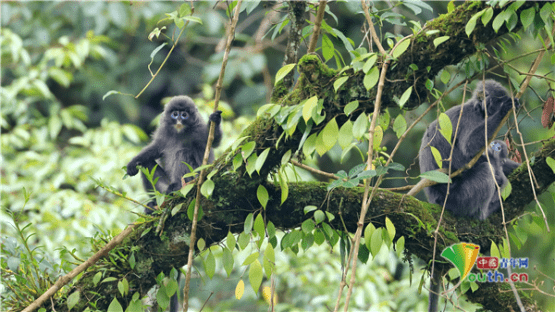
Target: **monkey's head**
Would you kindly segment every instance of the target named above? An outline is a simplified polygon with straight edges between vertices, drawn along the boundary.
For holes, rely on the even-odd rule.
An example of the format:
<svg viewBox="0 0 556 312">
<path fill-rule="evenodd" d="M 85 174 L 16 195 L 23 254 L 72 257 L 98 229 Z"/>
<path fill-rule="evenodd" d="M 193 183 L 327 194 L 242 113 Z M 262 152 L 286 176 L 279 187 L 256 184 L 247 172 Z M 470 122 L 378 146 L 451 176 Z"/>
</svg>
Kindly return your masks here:
<svg viewBox="0 0 556 312">
<path fill-rule="evenodd" d="M 163 112 L 161 124 L 166 126 L 167 129 L 170 126 L 175 129 L 177 133 L 179 133 L 191 126 L 197 123 L 198 119 L 198 111 L 192 99 L 186 96 L 176 96 L 167 104 Z"/>
<path fill-rule="evenodd" d="M 473 96 L 473 104 L 476 110 L 482 115 L 484 115 L 484 102 L 486 102 L 486 106 L 488 110 L 489 115 L 495 114 L 506 102 L 510 105 L 512 100 L 506 89 L 499 83 L 493 80 L 487 80 L 485 81 L 480 81 L 477 85 L 474 91 Z M 515 98 L 514 101 L 516 108 L 519 108 L 520 104 L 517 98 Z"/>
<path fill-rule="evenodd" d="M 496 141 L 492 141 L 489 147 L 489 156 L 494 157 L 497 159 L 502 159 L 507 158 L 508 154 L 508 150 L 507 146 L 504 141 L 498 140 L 494 140 Z"/>
</svg>

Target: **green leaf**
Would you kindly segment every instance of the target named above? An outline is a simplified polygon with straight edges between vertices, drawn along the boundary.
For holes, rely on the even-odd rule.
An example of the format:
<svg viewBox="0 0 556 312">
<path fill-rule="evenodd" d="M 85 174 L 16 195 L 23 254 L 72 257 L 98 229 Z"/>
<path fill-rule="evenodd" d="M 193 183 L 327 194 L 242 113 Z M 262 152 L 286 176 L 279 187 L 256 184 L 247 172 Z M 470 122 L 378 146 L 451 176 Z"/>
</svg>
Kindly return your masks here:
<svg viewBox="0 0 556 312">
<path fill-rule="evenodd" d="M 314 96 L 306 100 L 304 105 L 303 106 L 302 116 L 306 123 L 312 117 L 313 113 L 317 106 L 318 100 L 317 96 Z"/>
<path fill-rule="evenodd" d="M 431 151 L 437 165 L 438 165 L 439 169 L 442 169 L 442 157 L 439 151 L 434 146 L 430 146 Z"/>
<path fill-rule="evenodd" d="M 359 104 L 360 103 L 356 100 L 353 101 L 347 104 L 344 108 L 344 113 L 348 116 L 356 109 L 358 108 Z"/>
<path fill-rule="evenodd" d="M 188 208 L 187 213 L 189 220 L 193 221 L 195 202 L 197 200 L 193 199 L 189 205 Z M 204 215 L 204 214 L 203 210 L 201 206 L 199 206 L 198 215 L 198 220 L 201 220 Z"/>
<path fill-rule="evenodd" d="M 493 16 L 493 11 L 492 7 L 488 7 L 490 8 L 487 8 L 483 15 L 481 17 L 481 22 L 482 22 L 485 27 L 492 18 Z"/>
<path fill-rule="evenodd" d="M 179 15 L 180 17 L 184 17 L 184 16 L 192 14 L 191 8 L 189 4 L 188 3 L 184 3 L 180 6 L 179 11 Z"/>
<path fill-rule="evenodd" d="M 164 43 L 160 45 L 151 52 L 150 56 L 151 60 L 151 65 L 154 60 L 154 57 L 162 48 L 168 44 L 169 43 Z"/>
<path fill-rule="evenodd" d="M 308 157 L 315 151 L 317 142 L 318 135 L 317 133 L 313 133 L 313 134 L 309 136 L 303 145 L 303 153 Z"/>
<path fill-rule="evenodd" d="M 400 108 L 402 108 L 410 97 L 412 90 L 413 87 L 411 85 L 401 96 L 398 104 Z"/>
<path fill-rule="evenodd" d="M 326 34 L 322 34 L 322 51 L 325 61 L 326 62 L 331 59 L 334 55 L 334 46 L 332 42 Z"/>
<path fill-rule="evenodd" d="M 338 89 L 347 81 L 349 77 L 348 76 L 344 76 L 339 78 L 334 82 L 333 86 L 334 85 L 335 92 L 338 92 Z"/>
<path fill-rule="evenodd" d="M 195 16 L 185 16 L 182 19 L 182 20 L 186 20 L 197 23 L 202 25 L 203 24 L 201 19 L 199 17 Z"/>
<path fill-rule="evenodd" d="M 305 206 L 304 209 L 304 214 L 308 214 L 306 213 L 316 210 L 317 208 L 318 207 L 314 206 L 310 205 L 312 206 Z"/>
<path fill-rule="evenodd" d="M 248 234 L 244 232 L 241 232 L 238 238 L 238 244 L 240 248 L 240 250 L 244 250 L 246 248 L 250 241 L 250 238 Z"/>
<path fill-rule="evenodd" d="M 252 287 L 255 293 L 257 293 L 262 282 L 263 276 L 262 266 L 258 260 L 257 260 L 250 265 L 249 274 L 249 280 Z"/>
<path fill-rule="evenodd" d="M 68 310 L 70 310 L 79 302 L 80 296 L 80 292 L 78 291 L 76 291 L 71 294 L 71 295 L 67 297 L 66 303 L 68 308 Z"/>
<path fill-rule="evenodd" d="M 275 81 L 275 85 L 285 77 L 296 65 L 297 64 L 294 63 L 286 65 L 279 69 L 276 75 Z"/>
<path fill-rule="evenodd" d="M 234 156 L 233 163 L 234 171 L 238 169 L 243 163 L 243 160 L 242 153 L 239 153 Z"/>
<path fill-rule="evenodd" d="M 375 230 L 372 234 L 371 238 L 370 247 L 371 254 L 374 258 L 377 255 L 381 248 L 383 242 L 382 237 L 382 231 L 380 230 Z"/>
<path fill-rule="evenodd" d="M 439 37 L 433 40 L 433 43 L 435 47 L 436 49 L 436 47 L 449 39 L 450 39 L 450 36 L 443 36 Z"/>
<path fill-rule="evenodd" d="M 402 257 L 405 247 L 405 239 L 403 236 L 399 238 L 396 243 L 396 248 L 395 246 L 397 256 L 400 258 Z"/>
<path fill-rule="evenodd" d="M 230 277 L 230 275 L 233 269 L 234 261 L 233 255 L 229 248 L 223 248 L 222 261 L 222 263 L 226 272 L 228 277 Z"/>
<path fill-rule="evenodd" d="M 246 234 L 250 234 L 253 226 L 253 213 L 249 213 L 245 220 L 244 225 L 244 231 Z"/>
<path fill-rule="evenodd" d="M 390 238 L 390 240 L 393 240 L 395 237 L 396 231 L 395 227 L 391 221 L 387 216 L 385 219 L 385 223 L 388 234 Z"/>
<path fill-rule="evenodd" d="M 211 280 L 215 273 L 216 263 L 215 258 L 211 251 L 208 254 L 206 259 L 204 263 L 205 263 L 205 271 L 207 275 Z"/>
<path fill-rule="evenodd" d="M 356 120 L 353 126 L 353 135 L 358 141 L 362 138 L 364 134 L 368 132 L 369 125 L 368 124 L 368 118 L 366 114 L 362 113 Z"/>
<path fill-rule="evenodd" d="M 394 50 L 393 53 L 393 57 L 396 59 L 404 53 L 410 45 L 411 41 L 412 40 L 406 39 L 405 39 L 401 42 L 400 42 Z"/>
<path fill-rule="evenodd" d="M 336 143 L 338 139 L 339 133 L 339 131 L 337 123 L 334 117 L 325 127 L 322 132 L 323 137 L 322 138 L 324 144 L 327 150 L 330 150 Z"/>
<path fill-rule="evenodd" d="M 371 245 L 371 241 L 372 235 L 376 229 L 374 225 L 373 224 L 369 222 L 364 231 L 364 233 L 365 243 L 368 250 L 370 250 Z"/>
<path fill-rule="evenodd" d="M 259 215 L 255 218 L 254 224 L 254 228 L 253 226 L 254 231 L 258 234 L 260 238 L 264 238 L 265 234 L 265 229 L 264 222 L 263 218 L 261 214 L 257 214 Z"/>
<path fill-rule="evenodd" d="M 374 135 L 373 144 L 373 148 L 374 150 L 378 150 L 382 142 L 383 136 L 383 132 L 382 127 L 377 125 L 375 128 Z"/>
<path fill-rule="evenodd" d="M 555 162 L 554 158 L 548 157 L 547 156 L 546 161 L 547 165 L 554 171 L 552 172 L 556 172 L 555 167 Z"/>
<path fill-rule="evenodd" d="M 439 117 L 440 132 L 450 145 L 452 144 L 451 141 L 453 127 L 450 119 L 445 113 L 441 113 Z"/>
<path fill-rule="evenodd" d="M 206 245 L 206 243 L 204 239 L 203 238 L 199 238 L 197 241 L 197 249 L 198 247 L 199 251 L 203 251 L 205 249 Z"/>
<path fill-rule="evenodd" d="M 231 232 L 228 232 L 226 239 L 226 244 L 228 249 L 231 251 L 235 248 L 236 242 L 236 240 L 234 236 Z"/>
<path fill-rule="evenodd" d="M 512 186 L 510 182 L 509 181 L 502 191 L 501 194 L 503 200 L 506 200 L 511 193 L 512 191 Z"/>
<path fill-rule="evenodd" d="M 246 166 L 247 173 L 251 176 L 254 171 L 255 171 L 255 167 L 257 159 L 257 156 L 254 152 L 247 160 Z"/>
<path fill-rule="evenodd" d="M 303 232 L 306 233 L 310 233 L 314 230 L 315 226 L 315 222 L 311 219 L 308 219 L 304 221 L 301 226 Z"/>
<path fill-rule="evenodd" d="M 339 132 L 338 141 L 338 142 L 341 148 L 344 149 L 348 146 L 350 145 L 353 140 L 353 127 L 352 122 L 349 120 L 344 123 Z"/>
<path fill-rule="evenodd" d="M 407 123 L 403 115 L 399 114 L 394 121 L 393 128 L 393 129 L 396 134 L 398 139 L 401 137 L 406 130 L 407 128 Z"/>
<path fill-rule="evenodd" d="M 66 88 L 70 86 L 71 82 L 73 79 L 73 75 L 69 72 L 63 70 L 57 67 L 49 67 L 48 72 L 49 76 L 59 84 Z"/>
<path fill-rule="evenodd" d="M 442 83 L 447 84 L 450 80 L 451 76 L 448 70 L 444 69 L 441 74 L 440 80 L 441 78 Z"/>
<path fill-rule="evenodd" d="M 190 184 L 186 184 L 180 191 L 181 195 L 185 197 L 189 192 L 192 188 L 196 186 L 196 184 L 192 183 L 188 183 Z"/>
<path fill-rule="evenodd" d="M 207 180 L 202 184 L 201 189 L 201 194 L 207 198 L 209 198 L 213 193 L 215 187 L 215 183 L 211 180 Z"/>
<path fill-rule="evenodd" d="M 245 160 L 250 156 L 254 149 L 256 145 L 257 144 L 253 141 L 249 141 L 242 146 L 242 156 Z"/>
<path fill-rule="evenodd" d="M 373 67 L 365 76 L 363 82 L 366 89 L 366 90 L 370 90 L 371 89 L 375 86 L 378 81 L 379 77 L 379 71 L 377 67 Z"/>
<path fill-rule="evenodd" d="M 530 8 L 525 10 L 520 13 L 520 19 L 523 26 L 523 29 L 526 30 L 530 24 L 534 21 L 535 15 L 535 8 L 533 7 Z"/>
<path fill-rule="evenodd" d="M 115 297 L 110 304 L 107 310 L 109 312 L 123 312 L 123 308 L 119 302 Z"/>
<path fill-rule="evenodd" d="M 314 213 L 314 217 L 316 224 L 318 224 L 325 220 L 325 214 L 320 210 L 316 210 Z"/>
<path fill-rule="evenodd" d="M 504 23 L 506 18 L 505 15 L 505 11 L 499 13 L 494 20 L 492 26 L 495 32 L 498 33 L 498 31 L 500 28 Z"/>
<path fill-rule="evenodd" d="M 274 269 L 275 257 L 275 252 L 273 247 L 269 244 L 268 244 L 264 252 L 263 260 L 267 260 L 264 263 L 269 265 L 265 265 L 265 270 L 267 274 L 267 277 L 270 278 L 270 275 Z"/>
<path fill-rule="evenodd" d="M 266 148 L 258 157 L 255 163 L 255 168 L 258 174 L 260 171 L 265 162 L 270 150 L 270 148 Z"/>
<path fill-rule="evenodd" d="M 286 177 L 281 170 L 280 172 L 279 170 L 279 181 L 281 189 L 281 204 L 283 204 L 286 199 L 287 199 L 289 191 L 289 186 L 288 186 Z"/>
<path fill-rule="evenodd" d="M 481 10 L 481 11 L 472 16 L 471 18 L 466 25 L 465 29 L 466 33 L 468 36 L 468 38 L 475 28 L 476 27 L 477 19 L 482 16 L 485 11 L 486 10 Z"/>
<path fill-rule="evenodd" d="M 107 97 L 113 94 L 121 94 L 121 92 L 114 90 L 110 90 L 112 91 L 108 91 L 105 95 L 104 93 L 102 100 L 103 98 L 103 102 L 106 98 Z"/>
<path fill-rule="evenodd" d="M 362 69 L 364 73 L 368 73 L 375 64 L 377 59 L 377 57 L 376 53 L 372 53 L 372 54 L 369 58 L 365 63 Z"/>
<path fill-rule="evenodd" d="M 434 170 L 430 171 L 428 171 L 421 174 L 419 176 L 439 183 L 447 183 L 451 182 L 451 181 L 450 177 L 446 174 L 445 173 Z"/>
<path fill-rule="evenodd" d="M 268 192 L 264 186 L 263 185 L 259 185 L 257 191 L 257 197 L 262 206 L 266 209 L 269 197 Z"/>
</svg>

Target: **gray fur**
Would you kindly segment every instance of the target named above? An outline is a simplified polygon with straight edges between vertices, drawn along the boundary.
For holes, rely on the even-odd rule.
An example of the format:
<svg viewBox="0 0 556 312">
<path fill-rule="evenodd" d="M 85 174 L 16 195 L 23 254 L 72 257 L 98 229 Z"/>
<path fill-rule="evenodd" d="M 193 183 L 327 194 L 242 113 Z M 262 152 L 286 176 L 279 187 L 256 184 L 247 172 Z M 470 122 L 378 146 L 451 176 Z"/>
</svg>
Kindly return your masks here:
<svg viewBox="0 0 556 312">
<path fill-rule="evenodd" d="M 503 86 L 492 80 L 484 81 L 485 95 L 483 97 L 483 82 L 478 83 L 472 98 L 462 105 L 455 106 L 445 112 L 450 119 L 453 127 L 452 141 L 454 145 L 452 159 L 452 172 L 459 169 L 468 163 L 485 144 L 485 113 L 484 105 L 486 105 L 488 115 L 487 126 L 487 134 L 489 138 L 503 118 L 512 107 L 512 100 Z M 457 216 L 464 216 L 484 220 L 493 212 L 498 211 L 500 206 L 497 196 L 495 198 L 496 187 L 485 155 L 470 169 L 465 171 L 459 176 L 454 178 L 450 187 L 450 193 L 445 208 Z M 429 145 L 437 148 L 443 159 L 443 168 L 448 168 L 451 146 L 440 133 L 438 127 L 438 121 L 434 121 L 429 125 L 423 137 L 420 149 L 419 160 L 421 173 L 433 170 L 439 169 L 433 157 Z M 496 181 L 501 186 L 508 181 L 506 176 L 520 165 L 506 158 L 508 153 L 505 143 L 501 141 L 494 141 L 501 146 L 501 150 L 496 152 L 489 148 L 489 157 L 497 175 Z M 430 203 L 443 205 L 447 189 L 447 184 L 437 184 L 424 189 Z M 454 140 L 459 114 L 463 110 L 456 140 Z M 517 108 L 519 104 L 516 98 L 514 102 Z"/>
<path fill-rule="evenodd" d="M 189 173 L 189 169 L 183 162 L 187 163 L 194 169 L 201 166 L 207 141 L 211 122 L 216 123 L 216 130 L 212 146 L 216 147 L 220 144 L 222 133 L 220 125 L 221 119 L 221 110 L 210 115 L 208 125 L 203 121 L 192 99 L 186 96 L 176 96 L 166 105 L 160 120 L 160 124 L 154 133 L 152 142 L 127 164 L 127 174 L 134 177 L 138 172 L 137 166 L 141 166 L 151 170 L 158 164 L 153 179 L 158 178 L 155 187 L 159 192 L 168 193 L 181 189 L 183 175 Z M 142 176 L 143 184 L 147 191 L 152 191 L 152 185 L 143 174 Z M 214 161 L 214 155 L 212 149 L 208 160 L 209 164 Z M 187 177 L 184 182 L 192 181 L 192 177 Z M 145 213 L 149 214 L 153 210 L 147 209 Z M 154 208 L 154 201 L 148 204 Z"/>
<path fill-rule="evenodd" d="M 446 209 L 456 216 L 461 216 L 485 220 L 493 213 L 500 210 L 500 203 L 497 191 L 496 184 L 503 189 L 508 182 L 507 176 L 520 165 L 508 159 L 508 150 L 506 144 L 502 141 L 496 140 L 491 143 L 489 147 L 473 167 L 452 179 L 449 196 L 446 202 Z M 451 167 L 453 172 L 466 165 L 479 151 L 485 145 L 485 104 L 487 113 L 487 137 L 490 138 L 495 130 L 512 106 L 512 99 L 503 86 L 492 80 L 478 83 L 471 99 L 463 104 L 450 108 L 446 113 L 452 124 L 453 128 L 451 141 L 454 145 Z M 448 169 L 451 146 L 445 138 L 440 134 L 438 121 L 434 121 L 429 125 L 422 139 L 419 156 L 420 169 L 421 173 L 433 170 L 439 169 L 429 146 L 434 146 L 441 154 L 443 160 L 442 167 Z M 443 206 L 447 191 L 447 184 L 437 184 L 424 189 L 429 202 Z M 431 291 L 429 295 L 429 312 L 435 312 L 438 307 L 438 292 L 440 288 L 440 273 L 435 270 L 434 277 L 431 281 Z M 461 119 L 456 133 L 460 111 L 462 111 Z M 519 102 L 514 99 L 515 108 L 519 108 Z M 492 173 L 491 166 L 494 172 L 494 179 Z M 490 163 L 487 161 L 486 152 Z"/>
</svg>

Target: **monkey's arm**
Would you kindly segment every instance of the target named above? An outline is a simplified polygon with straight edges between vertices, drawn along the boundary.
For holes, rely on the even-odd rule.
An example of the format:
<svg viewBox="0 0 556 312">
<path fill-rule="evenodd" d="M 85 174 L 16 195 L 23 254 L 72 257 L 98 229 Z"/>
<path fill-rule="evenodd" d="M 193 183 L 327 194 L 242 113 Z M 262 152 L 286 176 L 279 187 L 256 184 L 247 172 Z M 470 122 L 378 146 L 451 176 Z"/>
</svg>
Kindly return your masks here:
<svg viewBox="0 0 556 312">
<path fill-rule="evenodd" d="M 459 142 L 463 152 L 469 157 L 473 157 L 485 144 L 485 125 L 484 118 L 485 120 L 484 110 L 477 110 L 475 113 L 474 118 L 482 118 L 482 122 L 477 122 L 475 121 L 473 130 L 466 133 L 461 133 L 461 138 Z M 493 100 L 489 98 L 487 102 L 488 107 L 487 111 L 489 112 L 487 121 L 487 130 L 486 130 L 488 138 L 490 138 L 502 120 L 512 108 L 512 99 L 509 97 L 505 97 L 501 100 Z M 519 108 L 519 102 L 515 99 L 516 109 Z M 493 107 L 495 107 L 494 113 L 490 113 Z M 461 122 L 464 122 L 463 118 Z"/>
<path fill-rule="evenodd" d="M 155 140 L 147 146 L 136 156 L 128 163 L 127 168 L 127 174 L 130 176 L 135 176 L 138 172 L 137 166 L 139 165 L 144 166 L 145 164 L 155 160 L 161 157 L 161 150 Z"/>
<path fill-rule="evenodd" d="M 222 111 L 218 110 L 210 115 L 209 117 L 209 121 L 208 125 L 209 129 L 212 122 L 216 123 L 215 124 L 215 128 L 214 139 L 212 145 L 214 147 L 218 147 L 221 141 L 222 136 L 221 121 L 221 115 Z"/>
<path fill-rule="evenodd" d="M 516 162 L 509 159 L 504 159 L 503 164 L 502 162 L 502 167 L 504 174 L 506 177 L 510 175 L 515 169 L 521 165 L 521 164 Z"/>
</svg>

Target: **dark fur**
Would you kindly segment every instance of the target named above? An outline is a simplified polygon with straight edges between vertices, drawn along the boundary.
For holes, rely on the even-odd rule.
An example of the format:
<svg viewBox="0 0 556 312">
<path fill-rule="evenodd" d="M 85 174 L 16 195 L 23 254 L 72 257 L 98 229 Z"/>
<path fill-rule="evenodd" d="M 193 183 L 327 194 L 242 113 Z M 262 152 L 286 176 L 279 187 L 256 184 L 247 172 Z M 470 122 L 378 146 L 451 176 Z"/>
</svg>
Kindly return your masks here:
<svg viewBox="0 0 556 312">
<path fill-rule="evenodd" d="M 503 189 L 507 183 L 507 176 L 520 165 L 508 159 L 508 150 L 505 142 L 493 141 L 485 153 L 488 153 L 490 164 L 487 160 L 486 154 L 482 155 L 474 166 L 457 177 L 453 178 L 450 187 L 450 193 L 446 203 L 446 209 L 456 216 L 464 216 L 484 220 L 493 213 L 500 210 L 500 203 L 497 193 L 496 183 Z M 452 140 L 454 147 L 451 166 L 453 172 L 466 165 L 479 151 L 485 145 L 485 103 L 488 117 L 487 122 L 487 135 L 489 139 L 508 111 L 512 109 L 512 99 L 503 86 L 491 79 L 478 84 L 471 99 L 462 105 L 455 106 L 445 112 L 450 119 L 453 127 Z M 447 140 L 440 134 L 438 121 L 434 121 L 429 125 L 422 139 L 419 156 L 420 169 L 421 173 L 433 170 L 439 169 L 435 161 L 429 146 L 433 146 L 439 150 L 443 160 L 449 158 L 451 147 Z M 436 184 L 425 189 L 429 202 L 440 205 L 444 204 L 447 191 L 447 184 Z M 440 281 L 441 272 L 435 270 L 434 277 L 431 281 L 431 291 L 429 295 L 429 311 L 436 311 L 438 307 L 438 292 L 440 288 Z M 462 113 L 457 136 L 456 131 L 460 110 Z M 442 163 L 443 168 L 448 168 L 450 162 L 446 160 Z M 515 99 L 514 104 L 518 108 L 520 103 Z M 490 165 L 493 169 L 495 178 L 493 179 Z"/>
<path fill-rule="evenodd" d="M 208 137 L 209 128 L 211 122 L 217 123 L 212 147 L 216 147 L 220 144 L 222 133 L 220 125 L 221 119 L 221 110 L 210 115 L 208 125 L 204 122 L 191 98 L 184 96 L 176 96 L 166 105 L 160 120 L 160 124 L 154 133 L 152 142 L 127 164 L 127 174 L 134 177 L 138 172 L 137 166 L 145 167 L 150 171 L 158 164 L 153 179 L 159 178 L 155 186 L 159 192 L 168 193 L 181 189 L 183 175 L 189 173 L 189 169 L 183 162 L 187 163 L 194 169 L 201 166 Z M 153 191 L 152 185 L 142 173 L 143 185 L 147 191 Z M 214 157 L 212 149 L 208 161 L 213 163 Z M 178 119 L 172 118 L 172 113 L 176 114 L 177 111 Z M 193 177 L 187 177 L 184 182 L 191 181 Z M 147 209 L 146 214 L 152 213 L 151 209 Z M 154 208 L 154 201 L 148 204 Z M 186 114 L 186 119 L 181 118 L 182 114 Z M 178 124 L 184 127 L 178 130 Z"/>
<path fill-rule="evenodd" d="M 445 207 L 456 216 L 464 216 L 484 220 L 493 212 L 499 210 L 500 205 L 497 198 L 491 202 L 496 188 L 489 169 L 486 156 L 484 154 L 471 169 L 465 171 L 459 176 L 454 178 L 450 187 L 450 193 Z M 453 126 L 452 142 L 455 135 L 460 110 L 463 110 L 457 136 L 454 145 L 452 160 L 452 172 L 458 170 L 470 161 L 485 144 L 485 119 L 483 97 L 483 84 L 481 81 L 477 87 L 471 99 L 462 105 L 455 106 L 445 112 L 450 119 Z M 505 88 L 495 81 L 487 80 L 484 84 L 485 88 L 487 113 L 488 113 L 487 134 L 489 138 L 503 118 L 512 107 L 512 101 Z M 430 124 L 423 137 L 420 150 L 419 159 L 421 173 L 433 170 L 439 169 L 430 150 L 429 146 L 436 147 L 444 160 L 449 158 L 451 146 L 440 133 L 438 127 L 438 122 L 434 121 Z M 520 164 L 507 159 L 507 147 L 503 142 L 497 141 L 503 145 L 503 154 L 498 157 L 491 157 L 491 161 L 498 175 L 499 182 L 507 180 L 506 177 Z M 437 184 L 424 189 L 430 203 L 443 205 L 447 189 L 447 184 Z M 450 162 L 446 160 L 443 163 L 443 168 L 448 168 Z M 516 98 L 514 102 L 517 108 L 519 104 Z M 496 165 L 492 158 L 498 159 Z"/>
</svg>

